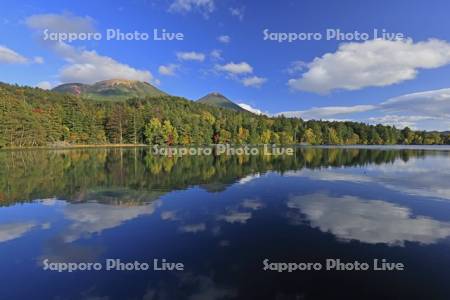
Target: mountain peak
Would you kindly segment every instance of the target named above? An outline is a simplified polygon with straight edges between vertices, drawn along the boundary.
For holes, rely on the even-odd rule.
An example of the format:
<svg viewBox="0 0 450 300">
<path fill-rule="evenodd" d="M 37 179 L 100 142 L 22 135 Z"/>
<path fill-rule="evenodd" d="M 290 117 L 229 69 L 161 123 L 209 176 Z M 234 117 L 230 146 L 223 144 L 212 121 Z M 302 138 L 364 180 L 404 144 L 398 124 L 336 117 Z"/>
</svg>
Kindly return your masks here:
<svg viewBox="0 0 450 300">
<path fill-rule="evenodd" d="M 200 103 L 220 108 L 224 108 L 233 110 L 241 112 L 249 112 L 230 100 L 220 93 L 216 92 L 212 92 L 197 100 L 198 103 Z"/>
<path fill-rule="evenodd" d="M 166 93 L 160 90 L 149 83 L 135 80 L 119 79 L 112 79 L 100 81 L 93 84 L 68 83 L 55 87 L 53 91 L 72 94 L 95 100 L 120 101 L 135 97 L 148 97 L 168 95 Z"/>
</svg>

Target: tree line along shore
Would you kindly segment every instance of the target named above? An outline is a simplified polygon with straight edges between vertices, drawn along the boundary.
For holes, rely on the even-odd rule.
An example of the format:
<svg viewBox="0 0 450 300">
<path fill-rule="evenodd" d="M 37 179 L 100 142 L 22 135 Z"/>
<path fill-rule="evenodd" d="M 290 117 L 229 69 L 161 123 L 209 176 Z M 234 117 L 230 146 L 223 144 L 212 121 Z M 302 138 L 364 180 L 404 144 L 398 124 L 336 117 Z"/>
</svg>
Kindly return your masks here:
<svg viewBox="0 0 450 300">
<path fill-rule="evenodd" d="M 194 102 L 181 97 L 165 96 L 134 98 L 124 101 L 98 101 L 77 96 L 28 87 L 0 83 L 0 148 L 51 147 L 71 147 L 107 145 L 165 145 L 169 146 L 184 145 L 233 144 L 273 144 L 284 145 L 303 144 L 320 145 L 348 145 L 352 144 L 383 145 L 401 144 L 430 145 L 450 144 L 450 137 L 448 133 L 415 131 L 407 127 L 403 129 L 382 125 L 371 125 L 355 122 L 335 122 L 316 120 L 305 121 L 299 118 L 271 117 L 245 112 L 238 112 Z"/>
</svg>

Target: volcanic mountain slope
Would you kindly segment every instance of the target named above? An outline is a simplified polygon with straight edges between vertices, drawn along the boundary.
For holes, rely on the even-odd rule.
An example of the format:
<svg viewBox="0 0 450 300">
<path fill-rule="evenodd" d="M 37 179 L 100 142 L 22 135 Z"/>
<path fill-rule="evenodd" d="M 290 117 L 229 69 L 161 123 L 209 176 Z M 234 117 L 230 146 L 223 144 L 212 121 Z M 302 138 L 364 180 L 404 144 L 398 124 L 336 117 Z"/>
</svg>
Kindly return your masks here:
<svg viewBox="0 0 450 300">
<path fill-rule="evenodd" d="M 233 110 L 241 112 L 249 112 L 227 98 L 221 94 L 219 93 L 211 93 L 197 100 L 198 103 L 206 104 L 212 106 L 220 108 L 224 108 Z"/>
<path fill-rule="evenodd" d="M 97 82 L 91 85 L 78 83 L 71 83 L 63 84 L 53 88 L 53 91 L 81 96 L 88 99 L 108 101 L 121 101 L 135 97 L 143 97 L 166 96 L 167 94 L 147 82 L 119 79 L 113 79 Z"/>
</svg>

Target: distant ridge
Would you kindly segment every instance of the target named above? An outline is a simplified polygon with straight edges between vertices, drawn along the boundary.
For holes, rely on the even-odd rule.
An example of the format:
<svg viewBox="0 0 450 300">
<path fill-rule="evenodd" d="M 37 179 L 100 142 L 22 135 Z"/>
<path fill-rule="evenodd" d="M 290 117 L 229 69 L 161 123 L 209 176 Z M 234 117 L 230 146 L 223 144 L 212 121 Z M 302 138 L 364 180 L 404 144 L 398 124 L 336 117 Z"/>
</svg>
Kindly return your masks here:
<svg viewBox="0 0 450 300">
<path fill-rule="evenodd" d="M 132 80 L 118 79 L 112 79 L 97 82 L 91 85 L 79 83 L 68 83 L 60 85 L 52 89 L 52 91 L 63 93 L 67 93 L 83 97 L 88 99 L 108 101 L 121 101 L 135 97 L 144 97 L 162 96 L 169 95 L 150 84 L 146 82 Z"/>
<path fill-rule="evenodd" d="M 249 112 L 227 98 L 221 94 L 216 92 L 212 92 L 214 93 L 210 93 L 203 97 L 197 100 L 198 103 L 200 103 L 216 107 L 221 108 L 229 109 L 241 112 Z"/>
</svg>

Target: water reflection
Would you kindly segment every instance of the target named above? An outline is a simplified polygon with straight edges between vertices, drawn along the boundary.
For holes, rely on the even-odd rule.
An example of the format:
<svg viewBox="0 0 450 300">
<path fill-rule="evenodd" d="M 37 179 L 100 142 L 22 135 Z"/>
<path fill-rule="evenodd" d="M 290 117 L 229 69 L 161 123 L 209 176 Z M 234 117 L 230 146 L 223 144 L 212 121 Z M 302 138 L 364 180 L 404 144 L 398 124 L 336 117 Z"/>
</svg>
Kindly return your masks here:
<svg viewBox="0 0 450 300">
<path fill-rule="evenodd" d="M 32 222 L 24 222 L 22 223 L 18 223 L 0 224 L 0 243 L 19 238 L 26 233 L 38 225 Z"/>
<path fill-rule="evenodd" d="M 450 151 L 410 149 L 403 150 L 339 148 L 298 148 L 294 156 L 246 156 L 160 157 L 151 155 L 145 148 L 47 151 L 0 151 L 0 273 L 8 290 L 0 292 L 1 299 L 182 299 L 310 299 L 331 298 L 347 299 L 357 292 L 349 287 L 348 283 L 374 293 L 360 298 L 382 298 L 393 291 L 383 287 L 393 284 L 397 287 L 393 293 L 399 299 L 425 298 L 444 299 L 450 290 L 445 283 L 450 275 L 449 243 L 450 231 L 450 202 L 441 200 L 450 200 Z M 283 261 L 319 261 L 329 257 L 336 257 L 348 260 L 369 260 L 375 257 L 404 262 L 408 267 L 407 274 L 343 274 L 307 273 L 283 274 L 262 272 L 261 261 L 266 257 Z M 48 259 L 53 262 L 95 262 L 110 258 L 144 261 L 162 257 L 185 263 L 187 271 L 177 272 L 114 272 L 58 274 L 42 271 L 42 260 Z M 20 289 L 25 273 L 32 288 Z M 427 294 L 409 288 L 419 284 Z M 326 290 L 333 290 L 333 297 L 327 297 Z M 428 281 L 423 279 L 421 274 L 427 275 Z"/>
<path fill-rule="evenodd" d="M 102 231 L 116 227 L 127 221 L 134 219 L 140 216 L 152 214 L 160 203 L 158 200 L 151 203 L 143 205 L 109 205 L 97 203 L 83 203 L 65 206 L 63 210 L 64 218 L 70 222 L 70 225 L 64 235 L 64 242 L 72 242 L 84 237 L 88 237 L 92 234 L 100 234 Z"/>
<path fill-rule="evenodd" d="M 410 209 L 380 200 L 370 200 L 352 196 L 342 196 L 336 197 L 323 193 L 317 193 L 308 195 L 296 196 L 291 196 L 287 204 L 289 208 L 297 210 L 298 214 L 289 214 L 289 217 L 294 224 L 304 223 L 305 220 L 309 225 L 322 231 L 331 233 L 341 240 L 357 240 L 362 242 L 374 244 L 379 243 L 401 246 L 407 241 L 428 244 L 434 243 L 439 240 L 450 236 L 450 222 L 441 222 L 425 216 L 413 216 Z"/>
<path fill-rule="evenodd" d="M 425 150 L 383 150 L 332 148 L 298 148 L 294 156 L 233 156 L 167 157 L 153 156 L 146 148 L 124 149 L 104 149 L 35 151 L 0 151 L 0 203 L 6 205 L 20 201 L 55 197 L 75 202 L 92 200 L 104 203 L 141 203 L 150 202 L 170 191 L 197 185 L 210 192 L 220 192 L 236 182 L 243 184 L 249 183 L 258 178 L 268 171 L 275 171 L 288 176 L 298 174 L 322 180 L 334 180 L 364 182 L 383 182 L 390 186 L 417 187 L 429 197 L 434 192 L 441 197 L 450 198 L 448 183 L 450 179 L 449 152 Z M 440 172 L 439 176 L 412 176 L 407 179 L 407 173 L 416 174 L 423 164 L 434 163 L 436 168 L 425 166 L 425 172 L 435 171 Z M 353 173 L 337 169 L 315 172 L 329 167 L 353 167 L 364 168 L 365 172 Z M 421 159 L 427 155 L 426 163 Z"/>
</svg>

